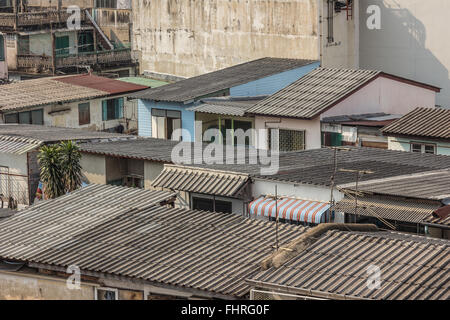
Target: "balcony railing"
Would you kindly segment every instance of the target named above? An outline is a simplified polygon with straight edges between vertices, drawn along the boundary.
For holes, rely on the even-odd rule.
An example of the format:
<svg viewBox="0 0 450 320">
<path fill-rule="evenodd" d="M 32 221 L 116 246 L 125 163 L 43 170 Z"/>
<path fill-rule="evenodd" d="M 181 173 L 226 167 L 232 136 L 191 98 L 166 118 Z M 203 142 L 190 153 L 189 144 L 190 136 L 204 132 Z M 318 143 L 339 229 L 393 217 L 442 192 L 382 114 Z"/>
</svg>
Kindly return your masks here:
<svg viewBox="0 0 450 320">
<path fill-rule="evenodd" d="M 0 13 L 0 27 L 9 28 L 13 29 L 15 26 L 18 28 L 55 23 L 66 23 L 71 14 L 64 10 L 46 10 L 48 11 L 36 12 L 17 13 L 17 15 L 13 13 Z M 81 10 L 80 15 L 81 22 L 86 21 L 86 16 L 85 11 Z"/>
<path fill-rule="evenodd" d="M 131 63 L 132 61 L 131 49 L 127 48 L 123 49 L 119 49 L 108 51 L 104 51 L 74 54 L 73 55 L 57 56 L 55 60 L 55 68 L 60 69 L 65 67 L 89 65 L 90 66 L 98 64 L 101 65 L 106 65 L 126 63 Z M 51 70 L 53 67 L 53 58 L 45 55 L 24 55 L 22 54 L 17 56 L 17 63 L 18 69 L 30 69 Z"/>
</svg>

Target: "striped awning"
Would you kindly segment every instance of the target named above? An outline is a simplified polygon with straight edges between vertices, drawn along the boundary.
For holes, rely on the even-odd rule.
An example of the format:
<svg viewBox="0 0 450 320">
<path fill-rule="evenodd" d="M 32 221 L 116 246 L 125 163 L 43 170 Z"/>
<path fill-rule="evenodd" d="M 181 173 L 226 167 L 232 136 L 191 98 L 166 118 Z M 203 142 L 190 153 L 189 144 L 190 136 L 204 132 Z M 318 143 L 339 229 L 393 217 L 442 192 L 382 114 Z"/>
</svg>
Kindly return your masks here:
<svg viewBox="0 0 450 320">
<path fill-rule="evenodd" d="M 289 198 L 285 198 L 279 199 L 277 204 L 273 198 L 269 197 L 262 197 L 249 204 L 249 214 L 262 217 L 269 217 L 276 218 L 276 207 L 278 210 L 278 217 L 285 220 L 318 224 L 326 222 L 326 213 L 330 207 L 329 203 Z"/>
</svg>

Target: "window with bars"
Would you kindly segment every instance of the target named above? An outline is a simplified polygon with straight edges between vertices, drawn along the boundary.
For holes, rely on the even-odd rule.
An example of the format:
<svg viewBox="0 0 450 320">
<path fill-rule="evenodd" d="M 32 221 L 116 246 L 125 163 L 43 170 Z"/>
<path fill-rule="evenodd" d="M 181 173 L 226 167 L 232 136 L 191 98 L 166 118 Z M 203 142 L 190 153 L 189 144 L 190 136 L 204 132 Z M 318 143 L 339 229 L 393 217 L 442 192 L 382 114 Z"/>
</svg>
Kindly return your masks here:
<svg viewBox="0 0 450 320">
<path fill-rule="evenodd" d="M 436 152 L 437 146 L 433 144 L 415 143 L 411 143 L 410 147 L 410 151 L 414 153 L 432 154 L 436 154 Z"/>
<path fill-rule="evenodd" d="M 277 148 L 274 144 L 278 135 L 278 149 L 280 152 L 299 151 L 305 150 L 305 131 L 290 130 L 282 129 L 270 129 L 269 132 L 269 140 L 270 150 L 274 150 Z"/>
</svg>

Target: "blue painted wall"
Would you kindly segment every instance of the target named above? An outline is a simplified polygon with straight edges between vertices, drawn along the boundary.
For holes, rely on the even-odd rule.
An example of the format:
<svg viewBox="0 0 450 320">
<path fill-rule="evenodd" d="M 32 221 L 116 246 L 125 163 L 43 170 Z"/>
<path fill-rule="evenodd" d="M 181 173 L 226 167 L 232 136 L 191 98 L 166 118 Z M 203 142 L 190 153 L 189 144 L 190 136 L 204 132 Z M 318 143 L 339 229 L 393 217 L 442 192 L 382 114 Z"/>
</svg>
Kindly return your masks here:
<svg viewBox="0 0 450 320">
<path fill-rule="evenodd" d="M 284 88 L 320 66 L 319 62 L 291 70 L 277 74 L 241 85 L 230 88 L 230 95 L 235 97 L 244 96 L 249 96 L 270 95 Z M 147 100 L 138 100 L 138 132 L 139 136 L 148 137 L 152 137 L 152 124 L 151 109 L 155 108 L 181 111 L 182 115 L 182 128 L 187 130 L 190 136 L 183 136 L 183 141 L 195 141 L 195 112 L 185 110 L 193 105 L 193 103 L 189 104 L 164 102 L 158 102 Z"/>
<path fill-rule="evenodd" d="M 247 96 L 270 95 L 286 87 L 320 66 L 320 62 L 316 62 L 309 65 L 277 74 L 264 78 L 231 88 L 230 89 L 230 96 Z"/>
<path fill-rule="evenodd" d="M 147 100 L 139 100 L 138 105 L 138 132 L 139 136 L 148 137 L 152 137 L 152 126 L 151 109 L 154 108 L 181 111 L 182 122 L 182 128 L 187 130 L 190 134 L 183 134 L 183 141 L 195 141 L 195 112 L 191 111 L 185 110 L 193 104 L 188 104 L 164 102 L 158 102 Z"/>
</svg>

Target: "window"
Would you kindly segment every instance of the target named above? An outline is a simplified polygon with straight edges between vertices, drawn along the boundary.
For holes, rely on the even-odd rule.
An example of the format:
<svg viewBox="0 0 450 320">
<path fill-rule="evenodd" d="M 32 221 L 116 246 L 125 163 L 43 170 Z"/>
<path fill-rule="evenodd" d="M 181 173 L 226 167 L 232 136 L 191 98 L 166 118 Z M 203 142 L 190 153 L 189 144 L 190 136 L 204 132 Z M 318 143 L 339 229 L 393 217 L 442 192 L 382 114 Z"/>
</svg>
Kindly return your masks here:
<svg viewBox="0 0 450 320">
<path fill-rule="evenodd" d="M 18 113 L 13 113 L 11 114 L 5 114 L 5 123 L 18 123 Z"/>
<path fill-rule="evenodd" d="M 124 98 L 118 98 L 114 99 L 106 100 L 102 101 L 102 119 L 103 121 L 114 120 L 123 118 L 124 100 Z"/>
<path fill-rule="evenodd" d="M 63 36 L 59 37 L 56 37 L 55 40 L 55 47 L 56 55 L 68 55 L 69 53 L 69 36 Z"/>
<path fill-rule="evenodd" d="M 83 125 L 90 124 L 90 103 L 83 103 L 78 105 L 79 117 L 79 125 Z"/>
<path fill-rule="evenodd" d="M 182 112 L 178 111 L 159 109 L 152 109 L 152 135 L 154 138 L 167 139 L 171 139 L 174 131 L 181 128 L 181 113 Z"/>
<path fill-rule="evenodd" d="M 278 141 L 279 145 L 278 148 L 280 152 L 298 151 L 305 150 L 305 131 L 300 131 L 280 129 L 269 129 L 269 141 L 270 149 L 273 150 L 274 148 L 272 140 L 273 135 L 275 138 L 278 130 Z"/>
<path fill-rule="evenodd" d="M 118 300 L 118 289 L 106 288 L 97 288 L 96 286 L 95 291 L 95 300 Z"/>
<path fill-rule="evenodd" d="M 117 0 L 96 0 L 96 8 L 111 8 L 116 9 L 117 7 Z"/>
<path fill-rule="evenodd" d="M 90 31 L 83 31 L 85 32 L 80 32 L 78 35 L 78 51 L 81 52 L 92 52 L 94 51 L 93 38 L 93 33 Z"/>
<path fill-rule="evenodd" d="M 4 61 L 5 59 L 5 41 L 4 36 L 0 34 L 0 61 Z"/>
<path fill-rule="evenodd" d="M 5 117 L 5 123 L 16 123 L 25 124 L 42 125 L 44 124 L 43 117 L 43 109 L 37 109 L 39 110 L 28 111 L 16 113 L 6 114 Z"/>
<path fill-rule="evenodd" d="M 202 198 L 192 197 L 193 203 L 193 209 L 196 210 L 215 212 L 230 213 L 232 212 L 232 203 L 227 201 L 216 200 L 212 199 Z M 215 211 L 214 208 L 214 201 L 215 203 Z"/>
<path fill-rule="evenodd" d="M 411 143 L 411 152 L 416 153 L 435 154 L 436 154 L 436 145 L 432 144 L 413 143 Z"/>
</svg>

